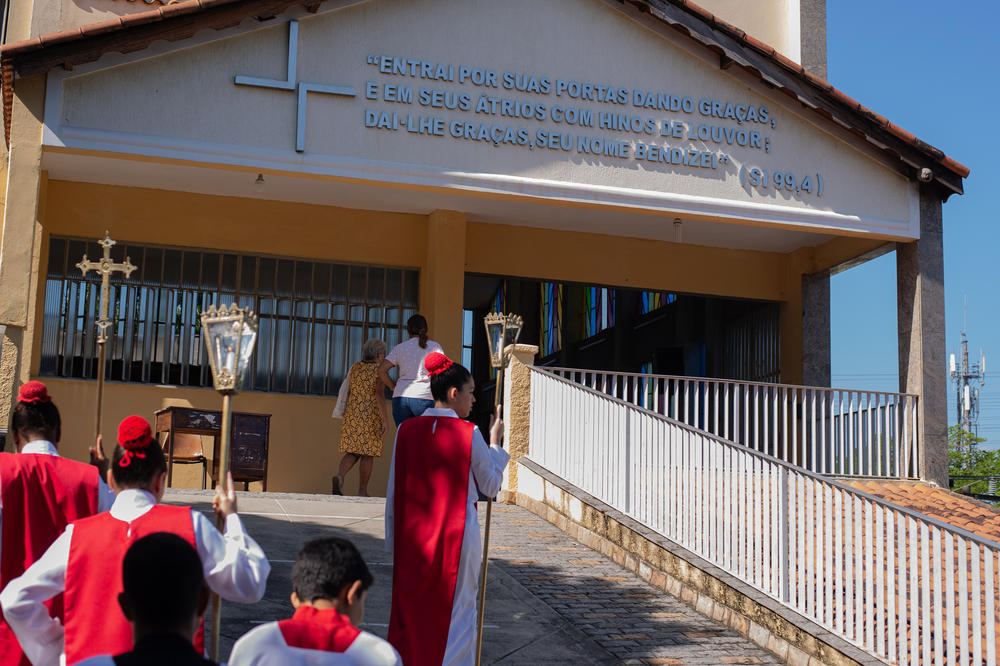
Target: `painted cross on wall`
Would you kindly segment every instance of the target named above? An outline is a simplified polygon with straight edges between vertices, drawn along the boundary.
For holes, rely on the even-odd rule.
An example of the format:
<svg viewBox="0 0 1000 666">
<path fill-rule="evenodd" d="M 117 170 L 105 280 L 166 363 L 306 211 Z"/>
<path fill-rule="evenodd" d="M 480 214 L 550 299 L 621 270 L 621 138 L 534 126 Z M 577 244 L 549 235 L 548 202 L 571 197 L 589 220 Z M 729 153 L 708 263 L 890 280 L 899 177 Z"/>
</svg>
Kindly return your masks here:
<svg viewBox="0 0 1000 666">
<path fill-rule="evenodd" d="M 356 97 L 356 89 L 348 86 L 335 86 L 297 81 L 298 22 L 292 19 L 289 23 L 287 72 L 286 80 L 269 79 L 237 75 L 234 81 L 236 85 L 267 88 L 297 92 L 296 148 L 296 152 L 304 152 L 305 144 L 307 98 L 309 92 Z"/>
</svg>

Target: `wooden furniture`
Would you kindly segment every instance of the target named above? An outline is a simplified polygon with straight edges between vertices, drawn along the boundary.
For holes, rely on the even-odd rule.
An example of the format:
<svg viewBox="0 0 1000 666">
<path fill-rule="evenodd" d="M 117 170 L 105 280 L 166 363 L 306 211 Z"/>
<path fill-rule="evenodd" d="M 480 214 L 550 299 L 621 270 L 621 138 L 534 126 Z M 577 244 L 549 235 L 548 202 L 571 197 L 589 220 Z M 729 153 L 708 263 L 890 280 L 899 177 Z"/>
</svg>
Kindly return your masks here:
<svg viewBox="0 0 1000 666">
<path fill-rule="evenodd" d="M 200 436 L 211 436 L 213 440 L 213 449 L 211 474 L 213 485 L 219 481 L 219 462 L 222 415 L 220 411 L 174 406 L 158 410 L 155 414 L 155 430 L 158 441 L 162 432 L 166 436 L 161 442 L 167 455 L 168 473 L 167 486 L 172 486 L 172 467 L 175 462 L 180 464 L 201 462 L 207 470 L 207 459 L 202 450 Z M 247 489 L 250 481 L 263 481 L 263 491 L 267 489 L 268 444 L 270 415 L 233 412 L 232 417 L 230 468 L 234 481 L 242 481 Z M 205 469 L 201 486 L 205 488 Z"/>
</svg>

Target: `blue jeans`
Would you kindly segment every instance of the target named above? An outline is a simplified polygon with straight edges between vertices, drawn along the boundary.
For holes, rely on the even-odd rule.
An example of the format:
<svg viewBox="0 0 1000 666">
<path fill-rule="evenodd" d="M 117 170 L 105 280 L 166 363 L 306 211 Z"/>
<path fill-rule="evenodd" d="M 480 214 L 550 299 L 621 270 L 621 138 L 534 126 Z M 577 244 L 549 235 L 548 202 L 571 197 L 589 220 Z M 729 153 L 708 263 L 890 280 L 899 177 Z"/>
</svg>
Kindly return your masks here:
<svg viewBox="0 0 1000 666">
<path fill-rule="evenodd" d="M 427 409 L 434 406 L 434 400 L 405 397 L 392 398 L 392 415 L 397 427 L 407 419 L 419 416 Z"/>
</svg>

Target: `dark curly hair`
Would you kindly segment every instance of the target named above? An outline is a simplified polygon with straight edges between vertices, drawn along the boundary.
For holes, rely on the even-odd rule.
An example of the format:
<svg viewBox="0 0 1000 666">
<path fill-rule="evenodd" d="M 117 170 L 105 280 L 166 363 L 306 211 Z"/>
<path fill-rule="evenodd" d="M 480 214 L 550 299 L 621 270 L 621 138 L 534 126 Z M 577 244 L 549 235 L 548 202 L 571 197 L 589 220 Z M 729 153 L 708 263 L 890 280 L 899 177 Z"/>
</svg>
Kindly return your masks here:
<svg viewBox="0 0 1000 666">
<path fill-rule="evenodd" d="M 115 484 L 121 488 L 145 488 L 155 479 L 157 475 L 167 470 L 166 459 L 160 444 L 154 438 L 147 447 L 133 450 L 127 465 L 123 466 L 120 464 L 126 452 L 122 446 L 116 445 L 113 455 L 111 468 Z M 144 454 L 143 458 L 136 454 Z"/>
<path fill-rule="evenodd" d="M 50 402 L 18 402 L 12 411 L 10 431 L 25 439 L 32 435 L 43 438 L 53 443 L 57 443 L 61 435 L 61 421 L 59 412 L 54 403 Z"/>
</svg>

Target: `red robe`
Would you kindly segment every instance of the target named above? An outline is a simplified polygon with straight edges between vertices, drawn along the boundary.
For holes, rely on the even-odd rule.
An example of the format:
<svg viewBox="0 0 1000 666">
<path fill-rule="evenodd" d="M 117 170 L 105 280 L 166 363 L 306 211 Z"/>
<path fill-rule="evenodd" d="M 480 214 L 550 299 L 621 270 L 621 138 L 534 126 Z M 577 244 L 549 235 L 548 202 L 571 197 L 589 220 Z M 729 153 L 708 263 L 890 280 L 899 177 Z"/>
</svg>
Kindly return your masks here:
<svg viewBox="0 0 1000 666">
<path fill-rule="evenodd" d="M 394 533 L 392 602 L 388 640 L 397 650 L 406 666 L 440 665 L 444 658 L 449 631 L 465 527 L 474 424 L 455 418 L 423 416 L 406 420 L 398 431 L 394 456 Z"/>
<path fill-rule="evenodd" d="M 0 590 L 13 579 L 18 577 L 43 554 L 70 523 L 97 513 L 99 474 L 95 466 L 46 454 L 20 454 L 0 453 L 0 495 L 2 503 L 2 518 L 0 528 Z M 6 622 L 0 622 L 0 666 L 30 663 L 24 655 L 16 638 Z M 63 618 L 63 598 L 60 594 L 46 603 L 52 617 Z"/>
<path fill-rule="evenodd" d="M 319 610 L 310 606 L 300 606 L 295 612 L 292 618 L 279 621 L 278 627 L 286 644 L 290 647 L 328 652 L 345 653 L 362 631 L 353 626 L 347 616 L 339 614 L 335 609 Z"/>
<path fill-rule="evenodd" d="M 65 652 L 67 665 L 96 655 L 107 654 L 116 655 L 133 649 L 133 629 L 118 606 L 117 597 L 122 591 L 122 565 L 126 551 L 136 539 L 157 532 L 169 532 L 180 536 L 197 549 L 190 507 L 155 505 L 149 511 L 130 523 L 115 518 L 108 512 L 78 521 L 73 525 L 65 583 Z M 203 631 L 199 628 L 194 644 L 199 653 L 204 653 Z"/>
</svg>

